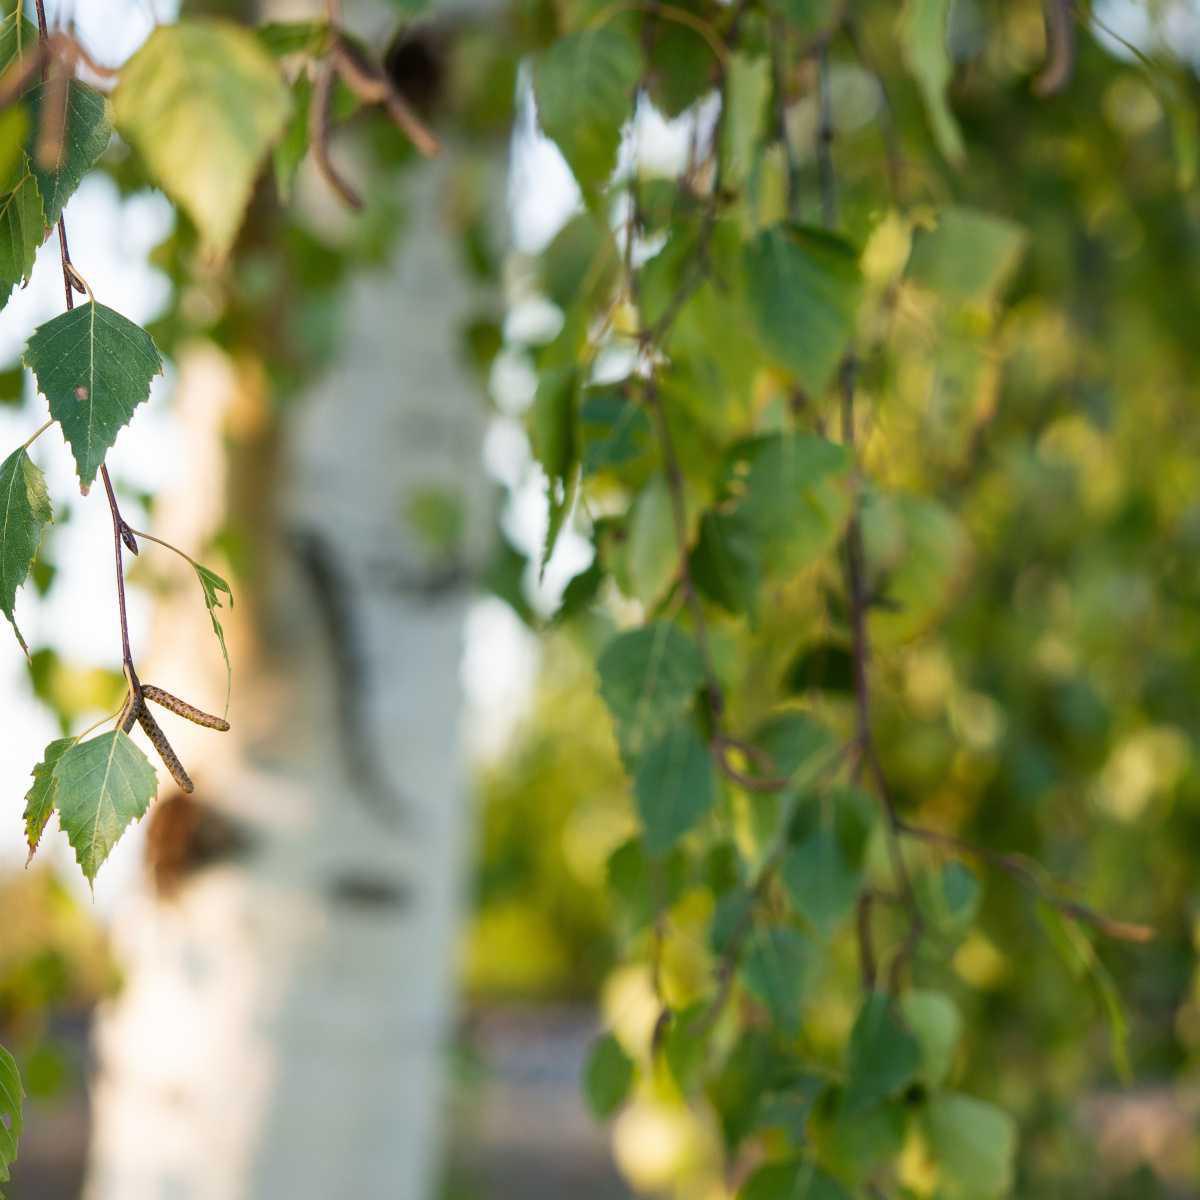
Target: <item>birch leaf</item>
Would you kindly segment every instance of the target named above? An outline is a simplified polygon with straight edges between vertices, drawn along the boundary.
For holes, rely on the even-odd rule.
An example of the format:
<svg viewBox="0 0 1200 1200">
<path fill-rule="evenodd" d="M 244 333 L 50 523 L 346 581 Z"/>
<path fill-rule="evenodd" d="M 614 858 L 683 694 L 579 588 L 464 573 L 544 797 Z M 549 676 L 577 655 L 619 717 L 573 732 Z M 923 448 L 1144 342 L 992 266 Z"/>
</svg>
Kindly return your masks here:
<svg viewBox="0 0 1200 1200">
<path fill-rule="evenodd" d="M 67 737 L 54 740 L 45 749 L 42 760 L 33 769 L 33 783 L 26 795 L 26 806 L 23 814 L 30 861 L 33 858 L 48 820 L 56 805 L 57 785 L 54 775 L 55 768 L 60 758 L 74 743 L 74 738 Z"/>
<path fill-rule="evenodd" d="M 7 1183 L 10 1178 L 9 1166 L 17 1159 L 17 1146 L 22 1130 L 23 1091 L 16 1063 L 9 1051 L 0 1046 L 0 1183 Z M 0 1192 L 0 1200 L 4 1193 Z"/>
<path fill-rule="evenodd" d="M 27 577 L 37 551 L 45 525 L 52 521 L 52 509 L 43 475 L 22 447 L 0 463 L 0 609 L 11 623 L 22 648 L 27 648 L 15 622 L 14 611 L 16 593 Z"/>
<path fill-rule="evenodd" d="M 229 584 L 213 571 L 197 563 L 193 563 L 203 591 L 205 604 L 216 636 L 220 645 L 227 672 L 227 686 L 226 709 L 228 709 L 229 692 L 231 685 L 231 665 L 222 625 L 216 614 L 216 609 L 224 607 L 219 596 L 223 594 L 228 598 L 230 610 L 233 606 L 233 595 Z"/>
<path fill-rule="evenodd" d="M 194 221 L 207 247 L 220 258 L 228 252 L 240 226 L 259 167 L 284 126 L 291 107 L 290 95 L 277 64 L 252 33 L 222 20 L 193 20 L 158 27 L 124 68 L 113 99 L 116 128 L 138 149 L 157 181 Z"/>
<path fill-rule="evenodd" d="M 76 81 L 71 81 L 68 90 L 66 120 L 56 162 L 45 164 L 38 161 L 37 146 L 47 84 L 37 84 L 28 93 L 26 99 L 32 119 L 26 148 L 31 168 L 41 196 L 46 228 L 57 222 L 67 201 L 109 144 L 112 132 L 104 96 L 94 89 Z"/>
<path fill-rule="evenodd" d="M 0 307 L 6 304 L 15 286 L 28 280 L 32 270 L 37 250 L 44 238 L 45 224 L 41 197 L 31 171 L 25 170 L 12 190 L 0 195 Z"/>
<path fill-rule="evenodd" d="M 114 731 L 75 745 L 62 754 L 54 771 L 60 822 L 86 878 L 92 883 L 99 869 L 130 823 L 141 818 L 156 794 L 156 774 L 147 757 L 124 732 Z"/>
<path fill-rule="evenodd" d="M 110 308 L 90 301 L 40 326 L 29 339 L 23 361 L 34 372 L 39 389 L 48 399 L 51 415 L 60 422 L 75 459 L 81 485 L 86 493 L 121 429 L 130 421 L 137 406 L 148 398 L 151 379 L 162 370 L 162 361 L 152 339 L 145 331 Z"/>
</svg>

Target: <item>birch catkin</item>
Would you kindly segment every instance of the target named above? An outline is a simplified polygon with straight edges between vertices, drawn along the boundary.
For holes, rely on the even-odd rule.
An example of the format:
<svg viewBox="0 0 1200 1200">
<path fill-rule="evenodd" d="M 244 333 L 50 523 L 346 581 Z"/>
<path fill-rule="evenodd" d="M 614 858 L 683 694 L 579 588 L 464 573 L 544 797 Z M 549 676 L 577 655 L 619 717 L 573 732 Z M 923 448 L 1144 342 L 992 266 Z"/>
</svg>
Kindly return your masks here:
<svg viewBox="0 0 1200 1200">
<path fill-rule="evenodd" d="M 143 685 L 142 694 L 145 699 L 153 701 L 164 708 L 198 725 L 221 731 L 228 731 L 230 727 L 228 721 L 204 712 L 173 695 L 153 685 Z"/>
<path fill-rule="evenodd" d="M 194 785 L 163 732 L 144 704 L 137 710 L 137 719 L 147 736 L 180 789 L 186 793 L 193 793 Z"/>
</svg>

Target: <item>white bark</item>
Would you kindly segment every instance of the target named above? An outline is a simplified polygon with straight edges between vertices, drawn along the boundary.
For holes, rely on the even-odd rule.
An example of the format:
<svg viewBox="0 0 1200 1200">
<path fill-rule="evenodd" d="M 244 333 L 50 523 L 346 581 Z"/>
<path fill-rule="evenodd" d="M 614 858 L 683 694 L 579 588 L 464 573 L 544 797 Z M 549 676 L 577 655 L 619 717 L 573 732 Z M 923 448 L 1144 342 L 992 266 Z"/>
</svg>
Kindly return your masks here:
<svg viewBox="0 0 1200 1200">
<path fill-rule="evenodd" d="M 465 577 L 439 577 L 402 516 L 413 488 L 432 484 L 461 494 L 475 515 L 484 508 L 478 445 L 483 414 L 478 384 L 461 363 L 459 329 L 478 296 L 462 272 L 453 232 L 444 228 L 448 166 L 413 171 L 410 216 L 393 270 L 356 280 L 345 298 L 347 336 L 337 364 L 289 419 L 280 476 L 278 526 L 262 568 L 268 581 L 254 630 L 234 628 L 233 732 L 224 737 L 165 718 L 202 801 L 223 811 L 250 836 L 247 854 L 198 871 L 174 897 L 160 898 L 148 886 L 117 920 L 127 985 L 101 1021 L 88 1200 L 425 1200 L 440 1166 L 446 1043 L 454 1012 L 453 975 L 468 816 L 465 772 L 458 746 L 460 636 L 467 590 Z M 214 527 L 216 515 L 198 506 L 220 471 L 222 426 L 247 420 L 241 386 L 214 350 L 194 354 L 181 372 L 181 411 L 193 447 L 185 485 L 162 513 L 169 535 L 193 547 Z M 161 653 L 144 678 L 203 702 L 225 686 L 198 593 L 189 581 L 159 639 Z M 343 741 L 348 685 L 361 694 L 359 736 Z"/>
</svg>

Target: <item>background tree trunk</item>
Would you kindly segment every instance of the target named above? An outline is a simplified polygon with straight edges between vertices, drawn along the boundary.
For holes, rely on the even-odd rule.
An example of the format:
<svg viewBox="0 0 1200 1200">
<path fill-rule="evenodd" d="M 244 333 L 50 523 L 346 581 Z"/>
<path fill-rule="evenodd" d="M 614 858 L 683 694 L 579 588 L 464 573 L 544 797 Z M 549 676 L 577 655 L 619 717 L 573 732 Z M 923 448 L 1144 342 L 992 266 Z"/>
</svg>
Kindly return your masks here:
<svg viewBox="0 0 1200 1200">
<path fill-rule="evenodd" d="M 232 1200 L 240 1198 L 403 1200 L 429 1196 L 440 1167 L 446 1050 L 454 1012 L 454 959 L 468 826 L 467 778 L 458 738 L 460 641 L 484 493 L 479 444 L 483 415 L 478 383 L 462 364 L 458 334 L 479 289 L 464 275 L 454 233 L 444 226 L 450 166 L 441 162 L 408 172 L 410 218 L 390 272 L 357 278 L 345 294 L 345 335 L 335 366 L 274 430 L 268 397 L 215 349 L 199 347 L 182 362 L 178 406 L 188 439 L 187 479 L 158 509 L 163 533 L 194 552 L 219 525 L 214 483 L 224 470 L 230 507 L 254 525 L 254 573 L 230 628 L 235 672 L 229 736 L 171 727 L 196 782 L 196 801 L 160 800 L 148 837 L 151 876 L 116 924 L 128 978 L 119 998 L 101 1018 L 88 1200 Z M 178 598 L 164 606 L 157 661 L 143 677 L 191 695 L 205 678 L 214 697 L 225 681 L 193 580 L 183 580 Z M 416 494 L 463 506 L 469 533 L 449 551 L 431 549 L 406 518 Z"/>
</svg>

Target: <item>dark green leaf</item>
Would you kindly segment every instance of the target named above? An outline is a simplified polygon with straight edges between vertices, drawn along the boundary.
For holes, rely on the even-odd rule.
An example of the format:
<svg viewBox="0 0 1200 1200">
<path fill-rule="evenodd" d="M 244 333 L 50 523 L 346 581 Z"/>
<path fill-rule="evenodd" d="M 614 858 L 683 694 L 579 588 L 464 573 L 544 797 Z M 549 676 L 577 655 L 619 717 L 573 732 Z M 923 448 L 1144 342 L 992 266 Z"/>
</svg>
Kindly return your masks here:
<svg viewBox="0 0 1200 1200">
<path fill-rule="evenodd" d="M 601 693 L 613 717 L 619 743 L 627 766 L 635 762 L 645 747 L 659 740 L 682 715 L 704 680 L 703 663 L 694 641 L 678 627 L 667 622 L 655 622 L 638 629 L 617 635 L 606 646 L 597 663 Z"/>
<path fill-rule="evenodd" d="M 23 649 L 25 644 L 15 622 L 14 609 L 17 590 L 25 581 L 37 552 L 45 525 L 52 520 L 52 510 L 43 475 L 22 448 L 10 455 L 0 466 L 0 609 L 10 621 Z"/>
<path fill-rule="evenodd" d="M 591 1110 L 597 1118 L 604 1119 L 612 1116 L 627 1098 L 634 1076 L 634 1064 L 612 1034 L 608 1033 L 599 1038 L 593 1046 L 585 1070 L 585 1091 Z"/>
<path fill-rule="evenodd" d="M 894 1013 L 890 997 L 875 991 L 865 1001 L 853 1028 L 848 1048 L 847 1081 L 844 1104 L 847 1115 L 862 1112 L 897 1094 L 912 1082 L 921 1064 L 921 1047 Z"/>
<path fill-rule="evenodd" d="M 66 203 L 108 145 L 112 134 L 105 98 L 93 88 L 72 79 L 69 85 L 66 120 L 56 162 L 42 163 L 37 153 L 40 123 L 44 118 L 43 109 L 48 84 L 38 84 L 28 92 L 27 100 L 32 116 L 27 153 L 42 201 L 45 223 L 48 228 L 56 223 Z"/>
<path fill-rule="evenodd" d="M 17 1159 L 18 1144 L 23 1128 L 23 1102 L 24 1094 L 17 1065 L 13 1057 L 4 1047 L 0 1046 L 0 1183 L 7 1183 L 10 1179 L 10 1166 Z"/>
<path fill-rule="evenodd" d="M 32 173 L 28 172 L 21 176 L 12 190 L 0 196 L 0 307 L 7 303 L 14 287 L 28 280 L 39 247 L 44 239 L 46 223 L 43 214 L 42 200 Z"/>
<path fill-rule="evenodd" d="M 831 29 L 843 15 L 843 0 L 769 0 L 769 7 L 783 15 L 801 39 L 809 39 Z"/>
<path fill-rule="evenodd" d="M 729 611 L 754 616 L 756 612 L 759 580 L 759 565 L 752 528 L 743 515 L 709 510 L 701 517 L 699 534 L 690 562 L 692 577 L 696 585 L 708 598 Z"/>
<path fill-rule="evenodd" d="M 23 816 L 30 861 L 33 857 L 50 816 L 55 809 L 57 784 L 53 774 L 58 761 L 76 740 L 72 738 L 60 738 L 49 743 L 45 749 L 42 760 L 33 769 L 33 783 L 26 795 L 26 805 Z"/>
<path fill-rule="evenodd" d="M 22 361 L 33 371 L 40 391 L 48 398 L 51 415 L 60 423 L 75 458 L 80 484 L 86 492 L 122 428 L 130 421 L 137 406 L 148 398 L 151 379 L 162 370 L 162 361 L 152 339 L 145 331 L 110 308 L 91 302 L 64 313 L 36 329 L 29 339 Z"/>
<path fill-rule="evenodd" d="M 54 773 L 60 822 L 86 878 L 92 883 L 99 869 L 130 823 L 143 817 L 156 792 L 156 775 L 147 758 L 125 733 L 115 730 L 71 747 L 58 760 Z"/>
<path fill-rule="evenodd" d="M 715 800 L 715 784 L 711 757 L 708 748 L 690 722 L 675 725 L 659 740 L 648 747 L 639 759 L 634 780 L 634 789 L 645 830 L 646 845 L 650 855 L 659 856 L 666 852 L 708 812 Z"/>
<path fill-rule="evenodd" d="M 821 230 L 779 225 L 765 231 L 746 247 L 745 261 L 750 302 L 764 346 L 783 368 L 790 370 L 807 392 L 816 398 L 827 388 L 853 336 L 862 287 L 856 253 L 845 241 Z"/>
<path fill-rule="evenodd" d="M 725 102 L 726 106 L 720 128 L 720 147 L 723 186 L 742 187 L 750 174 L 760 147 L 772 82 L 770 61 L 766 54 L 754 55 L 743 52 L 735 52 L 729 56 L 726 66 Z"/>
<path fill-rule="evenodd" d="M 799 1026 L 802 1005 L 820 969 L 821 955 L 818 945 L 797 930 L 782 925 L 754 932 L 742 968 L 742 976 L 747 988 L 765 1004 L 773 1019 L 786 1030 L 795 1031 Z"/>
<path fill-rule="evenodd" d="M 581 430 L 583 446 L 583 469 L 586 476 L 605 470 L 618 470 L 647 459 L 652 442 L 652 430 L 645 409 L 618 387 L 589 388 L 584 391 L 581 412 Z"/>
<path fill-rule="evenodd" d="M 284 204 L 290 203 L 296 175 L 309 148 L 309 111 L 313 86 L 307 74 L 301 72 L 292 86 L 292 110 L 282 135 L 272 150 L 272 160 L 277 193 Z"/>
<path fill-rule="evenodd" d="M 846 860 L 838 839 L 833 829 L 820 826 L 787 854 L 782 865 L 782 876 L 798 912 L 825 938 L 830 937 L 853 910 L 861 887 L 861 875 Z"/>
<path fill-rule="evenodd" d="M 541 127 L 558 146 L 585 194 L 592 197 L 613 172 L 623 123 L 630 114 L 634 90 L 641 68 L 637 44 L 618 30 L 605 28 L 574 33 L 556 42 L 538 61 L 534 70 L 534 89 Z"/>
<path fill-rule="evenodd" d="M 829 731 L 804 713 L 793 710 L 777 714 L 760 726 L 753 738 L 754 744 L 770 757 L 771 772 L 777 776 L 792 777 L 791 783 L 797 787 L 809 781 L 827 764 L 834 740 Z"/>
</svg>

